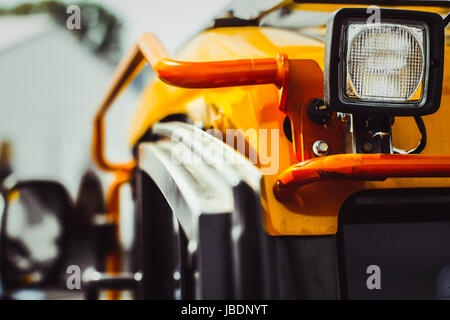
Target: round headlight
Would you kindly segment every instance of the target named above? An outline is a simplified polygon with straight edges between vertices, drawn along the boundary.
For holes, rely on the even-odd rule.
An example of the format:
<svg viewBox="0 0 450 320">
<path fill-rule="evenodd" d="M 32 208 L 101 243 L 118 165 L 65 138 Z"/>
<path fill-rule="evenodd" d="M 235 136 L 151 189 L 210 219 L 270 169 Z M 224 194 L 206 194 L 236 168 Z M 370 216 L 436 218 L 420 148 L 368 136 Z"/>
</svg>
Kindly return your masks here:
<svg viewBox="0 0 450 320">
<path fill-rule="evenodd" d="M 349 25 L 346 68 L 347 72 L 347 88 L 346 93 L 349 98 L 384 101 L 398 101 L 419 100 L 421 96 L 421 84 L 423 77 L 425 61 L 423 45 L 423 28 L 389 24 L 358 25 Z"/>
</svg>

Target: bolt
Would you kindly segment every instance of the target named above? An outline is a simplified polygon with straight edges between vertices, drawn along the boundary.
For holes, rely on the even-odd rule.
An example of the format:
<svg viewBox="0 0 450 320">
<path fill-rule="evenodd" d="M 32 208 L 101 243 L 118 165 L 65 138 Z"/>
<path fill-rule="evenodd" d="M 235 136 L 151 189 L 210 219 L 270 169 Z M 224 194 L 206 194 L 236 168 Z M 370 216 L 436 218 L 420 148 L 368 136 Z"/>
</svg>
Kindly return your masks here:
<svg viewBox="0 0 450 320">
<path fill-rule="evenodd" d="M 313 153 L 318 157 L 327 155 L 329 152 L 329 146 L 327 142 L 322 140 L 318 140 L 314 142 L 313 147 Z"/>
<path fill-rule="evenodd" d="M 321 99 L 314 99 L 309 103 L 307 113 L 310 120 L 315 123 L 319 125 L 325 125 L 328 121 L 330 118 L 332 113 L 331 112 L 329 108 L 325 105 L 323 100 Z"/>
</svg>

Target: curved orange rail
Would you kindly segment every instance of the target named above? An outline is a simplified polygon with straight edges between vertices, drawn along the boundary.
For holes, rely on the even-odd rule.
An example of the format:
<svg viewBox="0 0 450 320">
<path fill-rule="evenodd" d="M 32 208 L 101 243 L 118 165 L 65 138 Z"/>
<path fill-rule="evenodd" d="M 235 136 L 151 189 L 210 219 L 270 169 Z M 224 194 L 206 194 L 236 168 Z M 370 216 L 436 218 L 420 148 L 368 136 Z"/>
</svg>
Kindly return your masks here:
<svg viewBox="0 0 450 320">
<path fill-rule="evenodd" d="M 134 78 L 147 62 L 149 63 L 158 77 L 163 81 L 171 85 L 186 88 L 210 88 L 265 84 L 274 84 L 280 88 L 286 87 L 289 74 L 288 60 L 286 55 L 281 54 L 274 58 L 249 59 L 203 62 L 188 62 L 171 59 L 168 53 L 154 34 L 150 33 L 144 33 L 118 66 L 111 85 L 96 114 L 94 123 L 93 156 L 96 163 L 102 170 L 114 172 L 120 171 L 129 173 L 134 167 L 134 162 L 122 164 L 115 164 L 110 162 L 105 155 L 105 145 L 104 122 L 107 111 L 120 93 Z M 285 91 L 283 93 L 281 102 L 285 101 Z"/>
<path fill-rule="evenodd" d="M 340 154 L 316 158 L 293 165 L 281 174 L 277 182 L 274 187 L 274 194 L 278 200 L 284 202 L 290 200 L 298 188 L 311 183 L 328 180 L 366 180 L 364 181 L 384 180 L 388 178 L 429 177 L 450 177 L 450 155 L 403 155 L 381 154 Z"/>
</svg>

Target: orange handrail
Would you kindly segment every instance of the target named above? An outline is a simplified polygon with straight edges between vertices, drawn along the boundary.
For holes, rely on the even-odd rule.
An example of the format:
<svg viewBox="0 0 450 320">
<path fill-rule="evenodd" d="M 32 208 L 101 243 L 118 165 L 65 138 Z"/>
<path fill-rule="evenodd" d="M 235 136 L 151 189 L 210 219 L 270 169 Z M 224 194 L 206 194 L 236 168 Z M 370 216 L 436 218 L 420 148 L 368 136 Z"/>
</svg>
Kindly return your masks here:
<svg viewBox="0 0 450 320">
<path fill-rule="evenodd" d="M 328 180 L 360 180 L 364 181 L 384 180 L 388 178 L 429 177 L 450 177 L 450 155 L 410 155 L 376 154 L 340 154 L 311 159 L 294 165 L 283 172 L 280 176 L 274 187 L 274 194 L 279 201 L 285 202 L 291 199 L 297 189 L 311 183 Z"/>
<path fill-rule="evenodd" d="M 93 137 L 93 157 L 98 166 L 105 171 L 131 173 L 136 163 L 115 164 L 110 162 L 105 155 L 105 145 L 104 122 L 107 111 L 118 95 L 132 80 L 144 66 L 146 62 L 150 64 L 157 76 L 163 81 L 171 85 L 186 88 L 210 88 L 264 84 L 274 84 L 280 88 L 286 87 L 289 75 L 288 59 L 286 55 L 280 54 L 274 58 L 246 59 L 223 61 L 197 62 L 189 62 L 173 60 L 169 55 L 155 35 L 151 33 L 144 33 L 134 46 L 120 63 L 113 78 L 113 82 L 106 94 L 95 117 Z M 285 92 L 283 92 L 281 105 L 285 100 Z"/>
</svg>

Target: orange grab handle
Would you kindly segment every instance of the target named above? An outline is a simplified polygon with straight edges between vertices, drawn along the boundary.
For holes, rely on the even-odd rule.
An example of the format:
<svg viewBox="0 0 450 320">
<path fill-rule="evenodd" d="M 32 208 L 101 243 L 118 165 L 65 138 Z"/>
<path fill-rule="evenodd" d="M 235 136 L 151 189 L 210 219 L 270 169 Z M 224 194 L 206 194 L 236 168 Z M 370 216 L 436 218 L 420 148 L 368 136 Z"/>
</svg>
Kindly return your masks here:
<svg viewBox="0 0 450 320">
<path fill-rule="evenodd" d="M 316 158 L 293 165 L 281 174 L 274 187 L 274 194 L 279 201 L 285 202 L 290 200 L 298 188 L 314 182 L 329 180 L 361 180 L 365 181 L 384 180 L 391 177 L 405 178 L 410 177 L 450 177 L 450 155 L 403 155 L 381 154 L 340 154 Z"/>
<path fill-rule="evenodd" d="M 122 164 L 114 164 L 108 161 L 104 153 L 105 147 L 104 122 L 107 111 L 118 95 L 132 80 L 144 66 L 148 62 L 158 77 L 166 83 L 175 86 L 187 88 L 210 88 L 265 84 L 274 84 L 280 88 L 286 88 L 289 75 L 288 59 L 286 55 L 281 54 L 274 58 L 249 59 L 203 62 L 188 62 L 173 60 L 153 33 L 144 33 L 118 66 L 111 85 L 105 96 L 95 117 L 93 137 L 93 157 L 99 168 L 108 171 L 130 173 L 135 166 L 134 162 Z M 286 90 L 283 90 L 281 106 L 286 98 Z"/>
</svg>

